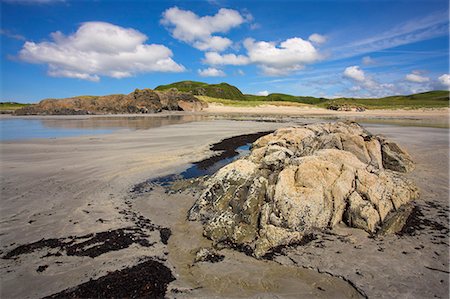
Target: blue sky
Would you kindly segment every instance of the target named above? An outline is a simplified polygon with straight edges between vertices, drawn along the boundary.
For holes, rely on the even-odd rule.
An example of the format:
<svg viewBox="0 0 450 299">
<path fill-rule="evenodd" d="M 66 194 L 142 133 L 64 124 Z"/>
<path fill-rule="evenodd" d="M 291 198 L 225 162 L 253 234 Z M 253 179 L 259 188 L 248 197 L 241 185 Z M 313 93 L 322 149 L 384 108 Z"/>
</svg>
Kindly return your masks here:
<svg viewBox="0 0 450 299">
<path fill-rule="evenodd" d="M 221 0 L 201 1 L 120 1 L 29 0 L 1 0 L 1 101 L 35 102 L 45 98 L 58 98 L 79 95 L 98 95 L 130 92 L 136 88 L 153 88 L 159 85 L 184 80 L 193 80 L 211 83 L 227 82 L 240 88 L 244 93 L 265 94 L 274 92 L 327 97 L 349 96 L 358 97 L 374 97 L 449 88 L 449 9 L 447 0 L 405 1 L 360 0 L 310 1 L 236 1 Z"/>
</svg>

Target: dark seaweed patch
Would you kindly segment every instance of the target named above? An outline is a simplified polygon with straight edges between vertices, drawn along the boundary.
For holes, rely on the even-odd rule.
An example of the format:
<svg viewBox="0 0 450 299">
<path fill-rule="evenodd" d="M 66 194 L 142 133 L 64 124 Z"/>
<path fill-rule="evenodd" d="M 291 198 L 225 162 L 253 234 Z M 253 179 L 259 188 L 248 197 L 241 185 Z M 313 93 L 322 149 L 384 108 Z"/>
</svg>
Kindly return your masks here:
<svg viewBox="0 0 450 299">
<path fill-rule="evenodd" d="M 39 241 L 19 246 L 9 252 L 2 257 L 5 259 L 9 259 L 24 254 L 30 253 L 45 248 L 58 249 L 59 251 L 55 253 L 48 253 L 44 256 L 56 256 L 61 255 L 60 251 L 65 251 L 68 256 L 88 256 L 92 258 L 111 251 L 115 251 L 129 247 L 131 244 L 136 243 L 142 246 L 148 247 L 153 245 L 146 240 L 147 235 L 139 228 L 122 228 L 120 229 L 107 231 L 94 234 L 90 234 L 78 237 L 72 237 L 57 239 L 43 239 Z"/>
<path fill-rule="evenodd" d="M 403 236 L 405 235 L 410 236 L 415 236 L 418 232 L 427 228 L 441 233 L 444 235 L 448 235 L 449 231 L 449 228 L 436 221 L 426 218 L 418 206 L 414 206 L 411 213 L 407 219 L 405 225 L 401 231 L 396 235 Z"/>
<path fill-rule="evenodd" d="M 167 286 L 170 282 L 175 280 L 169 268 L 158 262 L 149 260 L 132 267 L 110 273 L 95 280 L 91 280 L 75 287 L 44 298 L 164 298 L 167 288 Z"/>
<path fill-rule="evenodd" d="M 48 267 L 48 265 L 42 265 L 38 267 L 36 271 L 40 273 L 41 272 L 45 271 Z"/>
</svg>

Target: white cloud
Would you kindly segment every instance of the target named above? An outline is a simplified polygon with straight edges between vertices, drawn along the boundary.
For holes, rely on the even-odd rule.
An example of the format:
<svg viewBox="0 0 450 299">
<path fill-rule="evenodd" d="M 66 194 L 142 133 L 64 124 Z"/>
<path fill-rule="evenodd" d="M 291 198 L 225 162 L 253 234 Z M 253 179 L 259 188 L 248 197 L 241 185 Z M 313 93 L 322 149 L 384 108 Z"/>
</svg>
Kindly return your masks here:
<svg viewBox="0 0 450 299">
<path fill-rule="evenodd" d="M 397 86 L 391 83 L 381 83 L 374 79 L 370 76 L 366 75 L 364 71 L 359 68 L 359 66 L 350 66 L 345 69 L 343 75 L 348 78 L 352 80 L 356 85 L 349 88 L 349 91 L 355 93 L 359 96 L 368 97 L 366 96 L 375 97 L 380 97 L 390 95 L 394 93 L 398 93 Z"/>
<path fill-rule="evenodd" d="M 226 76 L 226 75 L 222 70 L 214 68 L 208 68 L 204 69 L 199 69 L 198 72 L 200 76 L 205 77 L 221 77 Z"/>
<path fill-rule="evenodd" d="M 448 88 L 450 88 L 450 74 L 444 74 L 439 77 L 438 78 L 438 79 L 440 83 Z"/>
<path fill-rule="evenodd" d="M 245 73 L 243 70 L 239 69 L 237 70 L 237 74 L 242 76 L 246 74 Z"/>
<path fill-rule="evenodd" d="M 247 50 L 247 54 L 251 62 L 260 66 L 265 74 L 270 75 L 284 75 L 303 68 L 304 64 L 307 64 L 315 62 L 321 59 L 321 56 L 315 47 L 310 42 L 297 37 L 296 37 L 285 40 L 278 45 L 274 42 L 256 41 L 248 38 L 244 41 L 244 45 Z"/>
<path fill-rule="evenodd" d="M 167 27 L 171 32 L 173 37 L 192 45 L 198 49 L 203 51 L 207 50 L 222 51 L 231 45 L 232 41 L 227 38 L 213 35 L 215 33 L 226 33 L 231 29 L 240 25 L 248 20 L 248 18 L 242 15 L 236 10 L 221 8 L 218 13 L 212 16 L 206 16 L 200 17 L 191 11 L 179 9 L 178 7 L 173 7 L 166 10 L 163 14 L 163 17 L 160 22 Z"/>
<path fill-rule="evenodd" d="M 256 64 L 262 71 L 265 75 L 274 76 L 282 76 L 291 74 L 293 72 L 303 69 L 305 64 L 316 62 L 322 58 L 317 49 L 310 42 L 297 37 L 284 40 L 278 45 L 274 42 L 257 41 L 249 38 L 244 41 L 244 46 L 247 51 L 246 55 L 226 54 L 222 55 L 216 52 L 209 52 L 205 53 L 204 63 L 211 65 L 239 65 Z"/>
<path fill-rule="evenodd" d="M 218 36 L 212 36 L 202 41 L 198 41 L 194 42 L 193 46 L 198 49 L 204 51 L 211 50 L 222 51 L 229 47 L 231 44 L 232 46 L 232 42 L 230 39 Z"/>
<path fill-rule="evenodd" d="M 370 56 L 366 56 L 362 58 L 362 63 L 365 65 L 372 65 L 376 63 L 376 61 L 372 58 Z"/>
<path fill-rule="evenodd" d="M 363 82 L 366 80 L 364 71 L 359 68 L 359 66 L 350 66 L 345 69 L 343 74 L 344 74 L 345 77 L 355 80 L 359 82 Z"/>
<path fill-rule="evenodd" d="M 316 33 L 315 33 L 311 35 L 310 35 L 308 39 L 310 41 L 317 44 L 321 44 L 325 43 L 327 39 L 326 36 L 321 35 Z"/>
<path fill-rule="evenodd" d="M 249 63 L 249 58 L 243 55 L 228 54 L 222 55 L 216 52 L 207 52 L 206 54 L 205 52 L 205 57 L 203 60 L 204 63 L 212 65 L 245 65 Z"/>
<path fill-rule="evenodd" d="M 263 73 L 264 74 L 268 76 L 286 76 L 296 71 L 298 71 L 304 69 L 304 66 L 300 65 L 296 65 L 288 67 L 273 67 L 265 65 L 261 65 L 259 66 Z"/>
<path fill-rule="evenodd" d="M 257 95 L 262 96 L 268 96 L 269 94 L 270 93 L 266 90 L 262 91 L 257 92 Z"/>
<path fill-rule="evenodd" d="M 48 75 L 53 76 L 75 78 L 96 81 L 102 76 L 118 78 L 129 77 L 139 73 L 156 72 L 179 72 L 184 71 L 184 67 L 172 60 L 172 51 L 163 45 L 143 43 L 148 39 L 145 35 L 131 28 L 125 28 L 108 23 L 100 22 L 88 22 L 82 24 L 74 34 L 67 36 L 58 31 L 51 34 L 53 41 L 47 41 L 38 43 L 26 41 L 19 54 L 19 58 L 25 62 L 40 64 L 47 64 L 49 68 Z"/>
<path fill-rule="evenodd" d="M 428 77 L 422 76 L 416 72 L 412 72 L 414 73 L 408 74 L 405 77 L 405 79 L 408 81 L 416 83 L 424 83 L 430 81 L 430 79 Z"/>
</svg>

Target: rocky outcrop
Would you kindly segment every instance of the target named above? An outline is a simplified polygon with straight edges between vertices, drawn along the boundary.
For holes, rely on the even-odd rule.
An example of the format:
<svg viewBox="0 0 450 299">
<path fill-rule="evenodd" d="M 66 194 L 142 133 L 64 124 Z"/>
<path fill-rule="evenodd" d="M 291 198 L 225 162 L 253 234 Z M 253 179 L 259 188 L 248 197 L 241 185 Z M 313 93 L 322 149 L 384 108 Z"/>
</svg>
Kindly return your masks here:
<svg viewBox="0 0 450 299">
<path fill-rule="evenodd" d="M 394 142 L 379 136 L 372 135 L 356 123 L 339 123 L 311 124 L 301 127 L 280 129 L 271 134 L 262 137 L 253 143 L 250 155 L 223 167 L 206 182 L 206 188 L 189 212 L 189 219 L 204 222 L 204 235 L 213 240 L 217 244 L 227 244 L 250 251 L 257 257 L 261 257 L 275 247 L 301 241 L 316 230 L 330 229 L 341 223 L 373 233 L 377 231 L 387 217 L 418 196 L 418 191 L 414 184 L 403 177 L 400 172 L 411 170 L 413 166 L 410 156 Z"/>
<path fill-rule="evenodd" d="M 155 91 L 159 97 L 162 105 L 163 105 L 163 109 L 169 110 L 192 111 L 201 111 L 202 109 L 208 107 L 206 103 L 199 100 L 196 97 L 189 93 L 178 92 L 176 89 L 171 89 L 166 91 Z"/>
<path fill-rule="evenodd" d="M 96 114 L 127 114 L 131 113 L 136 114 L 157 113 L 164 110 L 185 111 L 200 111 L 207 105 L 188 93 L 182 93 L 171 90 L 163 92 L 157 92 L 150 89 L 137 90 L 127 95 L 113 95 L 94 97 L 96 96 L 85 96 L 63 99 L 46 99 L 37 104 L 24 107 L 15 111 L 15 115 L 73 115 Z"/>
</svg>

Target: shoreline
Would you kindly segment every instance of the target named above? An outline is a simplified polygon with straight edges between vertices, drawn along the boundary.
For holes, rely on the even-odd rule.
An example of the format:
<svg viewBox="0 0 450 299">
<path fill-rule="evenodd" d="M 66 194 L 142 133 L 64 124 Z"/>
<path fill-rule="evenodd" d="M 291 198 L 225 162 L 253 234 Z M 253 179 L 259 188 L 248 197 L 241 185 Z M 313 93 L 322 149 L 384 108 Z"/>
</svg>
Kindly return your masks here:
<svg viewBox="0 0 450 299">
<path fill-rule="evenodd" d="M 449 117 L 450 112 L 450 108 L 416 108 L 406 109 L 402 108 L 398 109 L 367 109 L 361 112 L 353 111 L 338 111 L 315 107 L 306 107 L 267 105 L 262 105 L 254 107 L 227 106 L 219 104 L 215 104 L 209 103 L 207 107 L 198 112 L 174 111 L 164 111 L 159 113 L 121 114 L 101 114 L 79 115 L 24 115 L 0 114 L 0 119 L 5 118 L 66 118 L 77 119 L 115 117 L 162 117 L 172 115 L 205 115 L 228 114 L 233 113 L 250 115 L 254 114 L 275 115 L 292 115 L 337 116 L 374 116 L 385 117 L 389 116 L 396 117 L 429 117 L 434 116 L 445 117 Z"/>
</svg>

